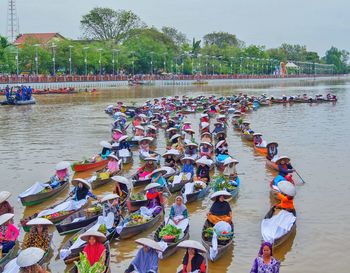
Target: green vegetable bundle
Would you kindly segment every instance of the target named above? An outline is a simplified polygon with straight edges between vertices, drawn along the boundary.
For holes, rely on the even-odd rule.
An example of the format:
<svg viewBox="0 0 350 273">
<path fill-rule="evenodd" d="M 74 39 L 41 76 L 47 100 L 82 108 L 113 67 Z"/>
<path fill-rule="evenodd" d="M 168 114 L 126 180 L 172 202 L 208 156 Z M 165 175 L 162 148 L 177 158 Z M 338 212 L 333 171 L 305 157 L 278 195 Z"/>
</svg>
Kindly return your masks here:
<svg viewBox="0 0 350 273">
<path fill-rule="evenodd" d="M 103 273 L 105 270 L 106 269 L 104 264 L 102 262 L 102 256 L 99 261 L 99 262 L 96 263 L 92 266 L 91 266 L 89 261 L 86 256 L 82 253 L 80 253 L 80 261 L 78 262 L 76 261 L 74 262 L 77 268 L 79 273 Z"/>
<path fill-rule="evenodd" d="M 165 226 L 164 226 L 160 232 L 159 235 L 160 238 L 163 238 L 165 236 L 175 236 L 175 241 L 178 241 L 180 236 L 182 232 L 182 230 L 178 228 L 177 228 L 173 225 L 169 224 Z"/>
</svg>

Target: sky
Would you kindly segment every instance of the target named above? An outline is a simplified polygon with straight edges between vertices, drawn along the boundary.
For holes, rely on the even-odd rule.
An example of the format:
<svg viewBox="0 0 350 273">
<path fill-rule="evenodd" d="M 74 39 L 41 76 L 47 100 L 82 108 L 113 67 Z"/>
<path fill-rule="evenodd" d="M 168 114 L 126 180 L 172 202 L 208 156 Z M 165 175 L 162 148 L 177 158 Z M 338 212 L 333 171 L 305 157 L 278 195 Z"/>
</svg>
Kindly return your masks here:
<svg viewBox="0 0 350 273">
<path fill-rule="evenodd" d="M 81 16 L 87 13 L 94 7 L 107 7 L 115 9 L 125 9 L 134 11 L 147 25 L 159 28 L 163 26 L 172 26 L 186 34 L 189 39 L 195 38 L 200 39 L 207 33 L 215 31 L 223 31 L 235 34 L 248 45 L 253 44 L 264 45 L 268 48 L 277 47 L 283 43 L 299 44 L 306 45 L 309 50 L 318 52 L 322 57 L 326 50 L 333 46 L 350 51 L 350 18 L 349 14 L 350 0 L 334 0 L 330 1 L 322 0 L 217 0 L 54 0 L 17 0 L 17 12 L 19 17 L 20 33 L 47 32 L 58 32 L 67 38 L 77 38 L 82 36 L 80 25 Z M 0 0 L 0 34 L 6 35 L 7 0 Z"/>
</svg>

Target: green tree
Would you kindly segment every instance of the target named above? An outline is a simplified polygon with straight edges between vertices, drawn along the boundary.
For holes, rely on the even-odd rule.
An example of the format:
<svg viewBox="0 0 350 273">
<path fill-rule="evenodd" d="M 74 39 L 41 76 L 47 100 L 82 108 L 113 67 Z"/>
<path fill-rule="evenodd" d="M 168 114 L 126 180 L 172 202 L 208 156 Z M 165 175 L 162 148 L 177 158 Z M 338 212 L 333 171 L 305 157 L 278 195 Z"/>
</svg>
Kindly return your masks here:
<svg viewBox="0 0 350 273">
<path fill-rule="evenodd" d="M 227 46 L 232 46 L 241 47 L 245 44 L 237 38 L 236 35 L 228 33 L 229 32 L 211 32 L 213 33 L 206 34 L 203 38 L 204 44 L 207 45 L 215 45 L 220 48 L 223 48 Z"/>
<path fill-rule="evenodd" d="M 161 30 L 163 33 L 164 34 L 172 40 L 174 44 L 180 48 L 180 47 L 186 43 L 188 43 L 188 40 L 185 34 L 172 27 L 168 27 L 164 26 Z"/>
<path fill-rule="evenodd" d="M 348 65 L 347 65 L 349 58 L 349 52 L 344 50 L 339 50 L 339 49 L 335 47 L 331 47 L 326 53 L 324 57 L 323 56 L 323 61 L 328 64 L 333 64 L 335 67 L 335 72 L 338 73 L 347 73 L 348 71 Z"/>
<path fill-rule="evenodd" d="M 84 32 L 85 37 L 90 39 L 103 40 L 113 40 L 118 43 L 125 39 L 130 31 L 137 28 L 145 27 L 145 24 L 141 21 L 140 17 L 131 11 L 121 10 L 115 10 L 108 8 L 103 8 L 97 7 L 92 10 L 87 14 L 82 17 L 81 22 L 81 26 Z"/>
</svg>

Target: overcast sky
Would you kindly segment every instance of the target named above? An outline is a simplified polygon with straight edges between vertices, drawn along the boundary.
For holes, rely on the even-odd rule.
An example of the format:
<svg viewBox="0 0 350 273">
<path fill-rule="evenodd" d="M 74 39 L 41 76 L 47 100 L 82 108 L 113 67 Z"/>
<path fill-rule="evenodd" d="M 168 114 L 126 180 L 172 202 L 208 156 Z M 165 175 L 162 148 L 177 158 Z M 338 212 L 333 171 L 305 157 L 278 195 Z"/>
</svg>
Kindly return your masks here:
<svg viewBox="0 0 350 273">
<path fill-rule="evenodd" d="M 186 34 L 190 38 L 195 37 L 199 40 L 204 34 L 214 31 L 225 31 L 235 34 L 248 45 L 253 44 L 265 45 L 269 48 L 278 46 L 283 42 L 307 45 L 309 50 L 318 51 L 321 55 L 333 45 L 341 49 L 350 50 L 350 0 L 334 0 L 330 1 L 316 0 L 180 0 L 33 0 L 17 0 L 17 7 L 21 33 L 44 32 L 60 32 L 64 37 L 76 38 L 81 36 L 80 21 L 81 16 L 96 6 L 118 9 L 128 9 L 133 11 L 137 14 L 150 26 L 160 27 L 165 26 L 173 26 Z M 6 34 L 7 0 L 0 0 L 0 34 Z"/>
</svg>

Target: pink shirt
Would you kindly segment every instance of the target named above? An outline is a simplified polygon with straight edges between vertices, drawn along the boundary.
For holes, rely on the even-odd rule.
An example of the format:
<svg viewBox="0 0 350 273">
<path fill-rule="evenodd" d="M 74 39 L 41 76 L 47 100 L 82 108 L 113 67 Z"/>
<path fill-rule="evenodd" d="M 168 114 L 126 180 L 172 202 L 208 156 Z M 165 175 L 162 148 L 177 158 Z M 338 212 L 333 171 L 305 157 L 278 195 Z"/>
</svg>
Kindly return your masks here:
<svg viewBox="0 0 350 273">
<path fill-rule="evenodd" d="M 12 224 L 8 224 L 7 232 L 6 233 L 4 237 L 4 234 L 1 234 L 2 240 L 7 241 L 15 241 L 19 235 L 19 230 Z"/>
</svg>

